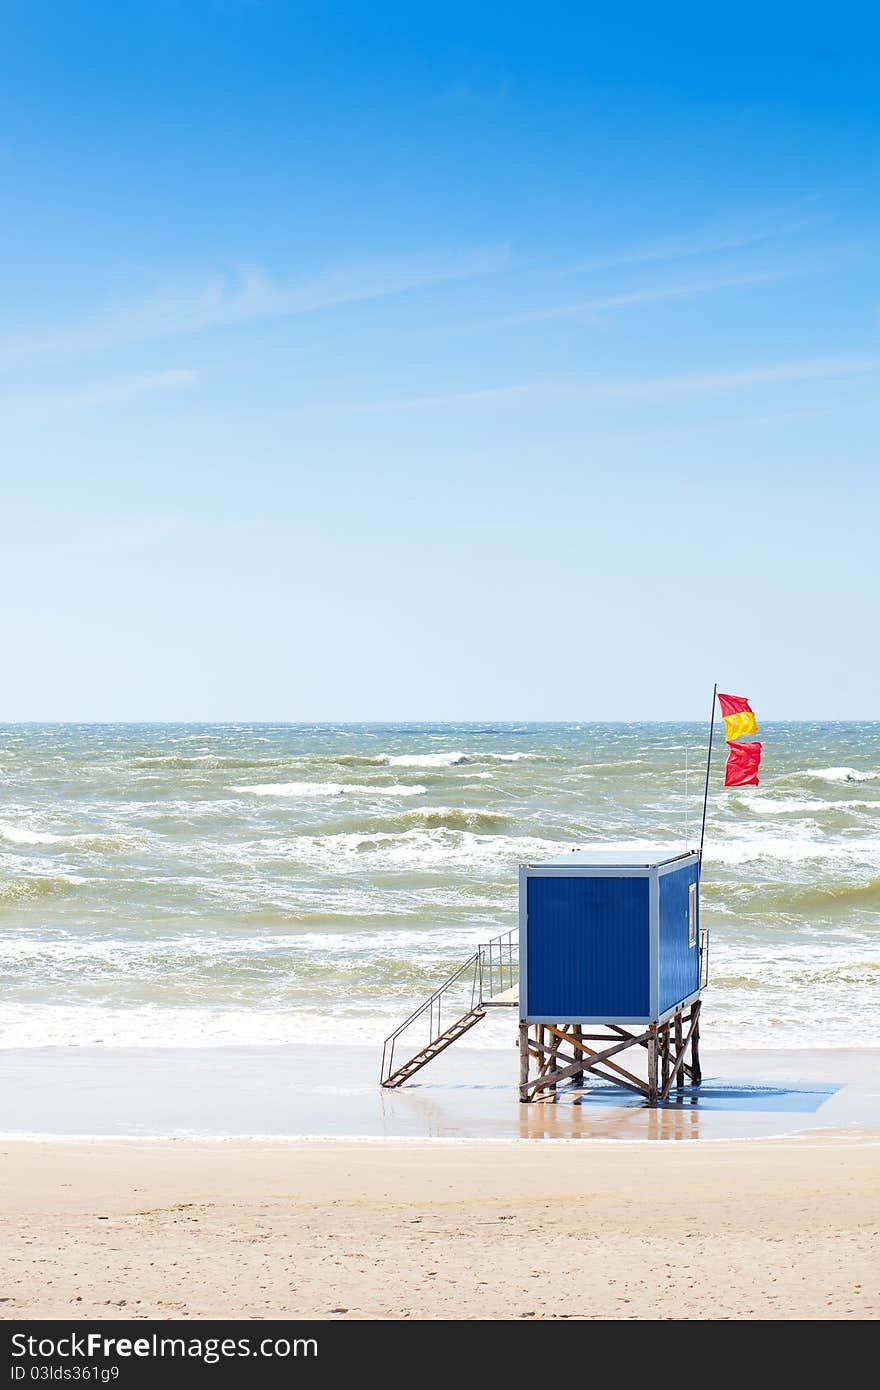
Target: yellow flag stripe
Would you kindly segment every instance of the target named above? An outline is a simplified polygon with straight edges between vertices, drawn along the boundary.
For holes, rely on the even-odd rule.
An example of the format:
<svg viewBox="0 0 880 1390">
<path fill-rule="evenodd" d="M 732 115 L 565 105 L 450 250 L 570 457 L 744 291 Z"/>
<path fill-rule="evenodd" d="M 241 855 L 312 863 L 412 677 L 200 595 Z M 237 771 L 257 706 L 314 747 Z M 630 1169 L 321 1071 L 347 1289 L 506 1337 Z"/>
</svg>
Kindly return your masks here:
<svg viewBox="0 0 880 1390">
<path fill-rule="evenodd" d="M 724 720 L 726 727 L 726 741 L 730 742 L 748 734 L 758 732 L 758 725 L 754 713 L 750 711 L 745 711 L 724 716 Z"/>
</svg>

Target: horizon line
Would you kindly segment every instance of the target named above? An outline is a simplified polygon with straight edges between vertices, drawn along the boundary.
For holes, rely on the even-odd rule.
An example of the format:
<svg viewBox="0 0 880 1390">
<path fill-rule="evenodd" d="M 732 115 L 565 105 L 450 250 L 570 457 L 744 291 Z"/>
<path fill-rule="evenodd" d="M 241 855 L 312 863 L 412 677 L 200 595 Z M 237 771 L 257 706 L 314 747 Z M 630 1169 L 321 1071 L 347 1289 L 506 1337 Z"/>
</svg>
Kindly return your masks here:
<svg viewBox="0 0 880 1390">
<path fill-rule="evenodd" d="M 271 726 L 293 728 L 316 727 L 382 727 L 396 725 L 414 727 L 439 726 L 479 728 L 495 724 L 506 725 L 561 727 L 575 725 L 611 725 L 634 724 L 653 725 L 708 724 L 708 718 L 693 717 L 656 719 L 640 718 L 599 718 L 579 717 L 548 719 L 521 718 L 445 719 L 419 718 L 389 718 L 360 719 L 306 719 L 236 718 L 214 719 L 71 719 L 0 720 L 0 729 L 51 727 L 170 727 L 193 726 L 223 728 L 232 726 L 255 727 Z M 834 716 L 809 716 L 764 718 L 758 730 L 776 724 L 880 724 L 880 717 Z"/>
</svg>

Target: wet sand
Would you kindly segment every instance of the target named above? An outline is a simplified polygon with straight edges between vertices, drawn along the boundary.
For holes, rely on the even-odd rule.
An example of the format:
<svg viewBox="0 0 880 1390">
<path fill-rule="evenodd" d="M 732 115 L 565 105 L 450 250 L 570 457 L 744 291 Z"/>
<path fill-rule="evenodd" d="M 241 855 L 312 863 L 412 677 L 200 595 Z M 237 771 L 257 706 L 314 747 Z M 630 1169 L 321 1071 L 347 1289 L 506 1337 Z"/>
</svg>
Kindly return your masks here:
<svg viewBox="0 0 880 1390">
<path fill-rule="evenodd" d="M 509 1139 L 536 1138 L 715 1140 L 764 1137 L 851 1127 L 880 1129 L 880 1053 L 866 1050 L 815 1052 L 705 1052 L 703 1086 L 673 1095 L 665 1108 L 649 1110 L 638 1096 L 602 1084 L 584 1094 L 561 1087 L 558 1104 L 520 1105 L 517 1092 L 518 1064 L 516 1049 L 451 1048 L 400 1090 L 386 1091 L 378 1086 L 378 1056 L 372 1048 L 281 1048 L 151 1049 L 52 1048 L 0 1051 L 0 1132 L 54 1136 L 147 1137 L 301 1137 Z"/>
</svg>

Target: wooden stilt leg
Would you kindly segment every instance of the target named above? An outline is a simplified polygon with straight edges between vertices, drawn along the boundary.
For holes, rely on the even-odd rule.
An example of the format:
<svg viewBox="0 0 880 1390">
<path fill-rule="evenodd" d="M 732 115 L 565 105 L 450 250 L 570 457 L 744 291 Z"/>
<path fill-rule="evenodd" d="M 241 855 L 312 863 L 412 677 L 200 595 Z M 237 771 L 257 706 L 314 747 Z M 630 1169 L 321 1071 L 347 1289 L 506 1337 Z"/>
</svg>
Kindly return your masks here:
<svg viewBox="0 0 880 1390">
<path fill-rule="evenodd" d="M 584 1083 L 584 1070 L 573 1072 L 572 1079 L 572 1085 L 576 1087 L 583 1087 Z M 578 1042 L 582 1041 L 583 1030 L 582 1025 L 576 1024 L 573 1028 L 574 1039 Z"/>
<path fill-rule="evenodd" d="M 587 1076 L 616 1084 L 644 1096 L 651 1107 L 664 1103 L 674 1087 L 681 1092 L 690 1082 L 700 1084 L 699 1032 L 700 1000 L 690 1005 L 687 1014 L 681 1009 L 663 1022 L 649 1025 L 640 1033 L 629 1032 L 619 1025 L 533 1024 L 519 1023 L 520 1074 L 519 1093 L 521 1102 L 542 1101 L 553 1103 L 557 1101 L 559 1087 L 568 1081 L 573 1088 L 585 1086 Z M 647 1050 L 647 1080 L 620 1065 L 616 1055 L 625 1049 L 641 1047 Z"/>
<path fill-rule="evenodd" d="M 647 1097 L 650 1105 L 656 1104 L 658 1091 L 657 1076 L 657 1056 L 658 1042 L 656 1025 L 650 1025 L 647 1046 Z"/>
<path fill-rule="evenodd" d="M 694 1085 L 700 1085 L 702 1078 L 702 1074 L 699 1053 L 700 1023 L 699 1018 L 701 1007 L 701 1001 L 697 1000 L 691 1007 L 692 1016 L 696 1014 L 696 1019 L 691 1036 L 691 1055 L 692 1081 Z"/>
<path fill-rule="evenodd" d="M 520 1103 L 528 1103 L 529 1097 L 527 1086 L 529 1078 L 529 1025 L 522 1021 L 519 1026 L 520 1079 Z"/>
</svg>

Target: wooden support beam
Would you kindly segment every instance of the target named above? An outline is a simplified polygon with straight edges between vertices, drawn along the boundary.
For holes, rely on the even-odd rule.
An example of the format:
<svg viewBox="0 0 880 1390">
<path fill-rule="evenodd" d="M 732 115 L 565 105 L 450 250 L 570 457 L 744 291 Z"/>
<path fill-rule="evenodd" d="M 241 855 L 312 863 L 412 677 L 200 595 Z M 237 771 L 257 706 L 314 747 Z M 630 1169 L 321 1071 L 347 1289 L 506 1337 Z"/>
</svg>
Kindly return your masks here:
<svg viewBox="0 0 880 1390">
<path fill-rule="evenodd" d="M 645 1093 L 645 1084 L 641 1079 L 610 1059 L 610 1055 L 619 1051 L 631 1044 L 621 1043 L 599 1053 L 581 1043 L 580 1049 L 590 1060 L 584 1063 L 582 1059 L 574 1061 L 555 1073 L 557 1081 L 574 1075 L 579 1065 L 583 1065 L 586 1070 L 601 1075 L 597 1070 L 598 1063 L 614 1071 L 617 1076 L 603 1078 L 609 1080 L 616 1081 L 618 1076 L 623 1078 L 630 1084 L 630 1088 L 637 1089 L 641 1093 Z M 529 1083 L 530 1089 L 542 1088 L 550 1083 L 543 1074 Z M 550 1025 L 547 1031 L 552 1033 L 559 1032 Z M 570 1045 L 573 1040 L 566 1038 Z"/>
<path fill-rule="evenodd" d="M 688 1030 L 681 1047 L 680 1052 L 674 1060 L 672 1073 L 664 1086 L 660 1095 L 660 1100 L 664 1101 L 667 1099 L 671 1084 L 679 1063 L 690 1041 L 697 1020 L 693 1017 L 690 1022 Z"/>
<path fill-rule="evenodd" d="M 520 1100 L 550 1103 L 557 1099 L 557 1089 L 560 1083 L 570 1080 L 574 1089 L 585 1087 L 588 1077 L 602 1080 L 646 1097 L 650 1105 L 666 1101 L 673 1086 L 682 1091 L 689 1079 L 695 1086 L 701 1079 L 699 1052 L 699 1021 L 701 1001 L 697 1000 L 677 1011 L 661 1023 L 650 1025 L 641 1033 L 619 1024 L 599 1025 L 606 1031 L 588 1030 L 581 1023 L 520 1025 L 519 1036 L 520 1068 Z M 613 1058 L 631 1047 L 644 1047 L 647 1052 L 647 1081 L 643 1080 Z M 536 1075 L 530 1076 L 533 1057 Z"/>
<path fill-rule="evenodd" d="M 603 1060 L 629 1047 L 640 1039 L 629 1037 L 624 1040 L 614 1043 L 609 1047 L 598 1051 L 586 1045 L 583 1041 L 577 1042 L 571 1036 L 563 1035 L 560 1029 L 552 1025 L 548 1025 L 548 1031 L 557 1036 L 563 1037 L 573 1049 L 581 1051 L 596 1060 Z M 648 1037 L 647 1033 L 640 1036 Z M 602 1039 L 603 1042 L 609 1039 Z"/>
<path fill-rule="evenodd" d="M 697 1000 L 691 1007 L 691 1018 L 692 1022 L 691 1037 L 691 1076 L 694 1084 L 699 1085 L 702 1079 L 702 1075 L 699 1052 L 701 1000 Z"/>
<path fill-rule="evenodd" d="M 647 1093 L 645 1083 L 638 1078 L 609 1062 L 603 1065 L 614 1069 L 615 1074 L 611 1074 L 588 1062 L 584 1063 L 580 1060 L 554 1074 L 558 1082 L 568 1076 L 573 1075 L 577 1067 L 583 1065 L 585 1072 L 616 1085 L 633 1091 L 643 1096 Z M 529 1089 L 533 1094 L 554 1084 L 552 1078 L 537 1078 L 529 1082 Z"/>
<path fill-rule="evenodd" d="M 520 1102 L 527 1102 L 528 1098 L 527 1085 L 529 1077 L 529 1047 L 528 1024 L 521 1022 L 519 1026 L 520 1083 Z"/>
<path fill-rule="evenodd" d="M 583 1029 L 581 1024 L 575 1024 L 573 1027 L 573 1033 L 575 1044 L 583 1040 Z M 583 1071 L 580 1074 L 574 1072 L 572 1080 L 574 1085 L 583 1085 L 584 1077 Z"/>
<path fill-rule="evenodd" d="M 541 1040 L 536 1046 L 543 1055 L 541 1069 L 538 1076 L 545 1077 L 554 1066 L 560 1048 L 566 1039 L 560 1038 L 548 1046 L 544 1041 L 545 1034 L 553 1031 L 539 1025 L 539 1035 Z"/>
<path fill-rule="evenodd" d="M 647 1095 L 650 1104 L 655 1104 L 657 1099 L 657 1051 L 658 1047 L 657 1026 L 653 1024 L 649 1026 L 647 1043 L 648 1061 Z"/>
<path fill-rule="evenodd" d="M 674 1074 L 676 1089 L 680 1091 L 684 1087 L 683 1063 L 684 1049 L 682 1045 L 682 1014 L 680 1010 L 675 1016 L 674 1021 L 675 1044 L 677 1063 Z"/>
</svg>

